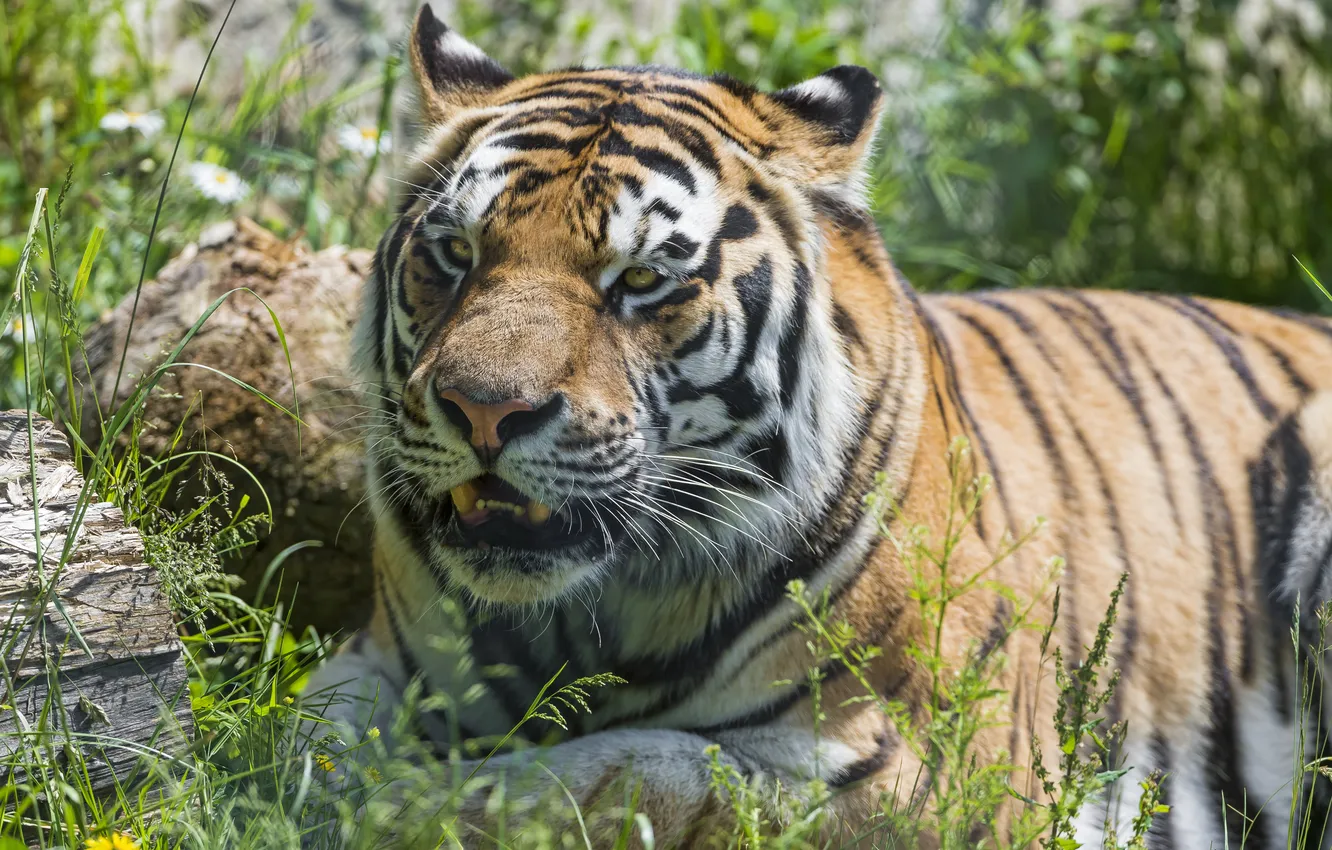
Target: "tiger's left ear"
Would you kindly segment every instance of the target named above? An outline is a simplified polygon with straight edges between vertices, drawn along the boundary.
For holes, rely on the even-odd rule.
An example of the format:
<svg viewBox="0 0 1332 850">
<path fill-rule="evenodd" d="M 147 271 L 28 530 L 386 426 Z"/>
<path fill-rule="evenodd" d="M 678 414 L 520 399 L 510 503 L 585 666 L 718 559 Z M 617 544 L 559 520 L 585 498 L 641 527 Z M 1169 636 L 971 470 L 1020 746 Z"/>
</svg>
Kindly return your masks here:
<svg viewBox="0 0 1332 850">
<path fill-rule="evenodd" d="M 865 172 L 879 125 L 882 103 L 882 91 L 878 80 L 872 72 L 860 66 L 845 65 L 834 68 L 797 85 L 772 93 L 768 97 L 780 106 L 785 132 L 779 131 L 779 147 L 773 156 L 799 180 L 835 194 L 848 203 L 862 204 Z"/>
<path fill-rule="evenodd" d="M 513 75 L 458 33 L 436 18 L 428 3 L 422 6 L 415 19 L 409 49 L 410 63 L 419 88 L 421 119 L 429 123 L 442 123 L 457 109 L 482 105 L 490 93 L 513 80 Z"/>
</svg>

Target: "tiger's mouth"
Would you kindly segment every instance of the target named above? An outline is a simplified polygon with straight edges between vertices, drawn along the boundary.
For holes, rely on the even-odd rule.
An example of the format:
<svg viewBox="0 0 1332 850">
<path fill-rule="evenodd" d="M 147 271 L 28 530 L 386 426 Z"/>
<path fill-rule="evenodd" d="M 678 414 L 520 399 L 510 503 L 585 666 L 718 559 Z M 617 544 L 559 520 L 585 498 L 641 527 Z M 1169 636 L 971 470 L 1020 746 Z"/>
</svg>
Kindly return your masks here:
<svg viewBox="0 0 1332 850">
<path fill-rule="evenodd" d="M 455 547 L 487 549 L 547 550 L 568 548 L 584 542 L 592 531 L 591 524 L 584 522 L 580 512 L 571 506 L 557 511 L 541 501 L 529 497 L 508 482 L 492 474 L 485 474 L 452 488 L 450 494 L 452 509 L 445 531 L 445 542 Z"/>
<path fill-rule="evenodd" d="M 455 487 L 449 492 L 460 522 L 465 526 L 476 527 L 499 518 L 509 519 L 532 528 L 545 526 L 552 516 L 551 507 L 537 500 L 528 498 L 516 488 L 495 475 L 486 474 Z"/>
</svg>

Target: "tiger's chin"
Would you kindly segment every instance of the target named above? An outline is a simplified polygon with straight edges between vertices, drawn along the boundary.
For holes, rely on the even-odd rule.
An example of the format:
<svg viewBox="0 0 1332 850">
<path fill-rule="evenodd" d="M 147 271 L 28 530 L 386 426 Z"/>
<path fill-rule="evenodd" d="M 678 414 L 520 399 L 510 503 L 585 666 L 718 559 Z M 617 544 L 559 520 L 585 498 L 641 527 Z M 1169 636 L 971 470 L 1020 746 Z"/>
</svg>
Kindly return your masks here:
<svg viewBox="0 0 1332 850">
<path fill-rule="evenodd" d="M 607 567 L 604 563 L 553 558 L 548 555 L 536 559 L 528 553 L 493 548 L 489 551 L 457 550 L 449 571 L 451 580 L 466 591 L 478 604 L 508 607 L 530 606 L 556 601 L 598 580 Z"/>
</svg>

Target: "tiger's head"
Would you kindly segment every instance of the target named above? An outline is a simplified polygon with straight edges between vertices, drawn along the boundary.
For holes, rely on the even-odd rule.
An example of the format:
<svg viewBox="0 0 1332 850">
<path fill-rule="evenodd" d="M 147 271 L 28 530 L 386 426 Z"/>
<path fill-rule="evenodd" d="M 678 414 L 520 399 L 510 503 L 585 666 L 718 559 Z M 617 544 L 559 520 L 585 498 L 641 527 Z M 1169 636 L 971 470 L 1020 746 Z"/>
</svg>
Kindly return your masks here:
<svg viewBox="0 0 1332 850">
<path fill-rule="evenodd" d="M 841 66 L 786 90 L 764 94 L 734 80 L 650 67 L 573 70 L 515 78 L 423 7 L 416 20 L 409 49 L 427 138 L 415 153 L 400 214 L 380 244 L 358 332 L 357 367 L 381 404 L 382 432 L 372 448 L 372 489 L 381 521 L 408 539 L 443 584 L 489 604 L 525 604 L 551 600 L 607 578 L 676 584 L 702 569 L 743 577 L 786 556 L 835 494 L 859 423 L 857 385 L 837 334 L 824 266 L 822 209 L 860 205 L 862 172 L 877 123 L 881 94 L 875 76 L 860 67 Z"/>
</svg>

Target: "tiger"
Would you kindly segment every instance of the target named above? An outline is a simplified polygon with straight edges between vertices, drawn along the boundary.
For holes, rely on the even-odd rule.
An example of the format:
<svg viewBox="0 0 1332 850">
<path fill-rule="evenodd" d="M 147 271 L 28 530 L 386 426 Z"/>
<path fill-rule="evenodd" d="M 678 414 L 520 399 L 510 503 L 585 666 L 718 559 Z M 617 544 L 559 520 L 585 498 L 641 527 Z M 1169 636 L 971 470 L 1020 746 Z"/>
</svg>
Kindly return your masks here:
<svg viewBox="0 0 1332 850">
<path fill-rule="evenodd" d="M 1129 830 L 1149 775 L 1163 775 L 1162 808 L 1147 837 L 1148 847 L 1285 846 L 1314 780 L 1296 767 L 1298 736 L 1317 744 L 1324 716 L 1299 695 L 1304 659 L 1292 649 L 1292 620 L 1301 615 L 1300 646 L 1317 643 L 1317 608 L 1332 596 L 1332 324 L 1314 316 L 1187 296 L 1066 288 L 918 294 L 893 264 L 870 212 L 866 188 L 885 96 L 871 70 L 842 65 L 780 91 L 656 66 L 571 69 L 516 77 L 422 5 L 407 44 L 422 134 L 394 221 L 379 243 L 355 335 L 355 367 L 379 426 L 367 450 L 374 530 L 374 615 L 312 679 L 306 693 L 329 694 L 326 717 L 351 729 L 388 729 L 409 694 L 470 693 L 472 697 L 413 714 L 414 734 L 439 746 L 505 735 L 549 686 L 606 673 L 623 683 L 592 690 L 561 741 L 465 762 L 464 771 L 498 778 L 541 764 L 509 797 L 558 792 L 589 808 L 629 780 L 659 846 L 695 846 L 736 816 L 714 781 L 719 767 L 760 787 L 823 787 L 836 823 L 866 823 L 887 801 L 909 804 L 927 790 L 930 764 L 876 699 L 919 710 L 931 696 L 931 674 L 914 654 L 926 622 L 894 528 L 947 526 L 959 439 L 989 491 L 950 551 L 950 568 L 964 575 L 990 569 L 996 590 L 957 598 L 938 647 L 951 666 L 993 650 L 1021 597 L 1050 628 L 1008 633 L 997 683 L 1006 719 L 979 734 L 985 757 L 1057 756 L 1055 689 L 1041 659 L 1055 647 L 1072 670 L 1086 658 L 1113 591 L 1126 575 L 1107 662 L 1120 676 L 1104 722 L 1123 725 L 1120 792 L 1087 805 L 1074 826 L 1084 847 Z M 789 592 L 795 580 L 867 649 L 859 676 L 826 662 L 812 684 L 807 612 Z M 1008 559 L 996 556 L 1039 517 L 1043 525 Z M 468 800 L 463 817 L 486 820 L 485 803 Z M 874 492 L 891 512 L 866 509 Z"/>
</svg>

